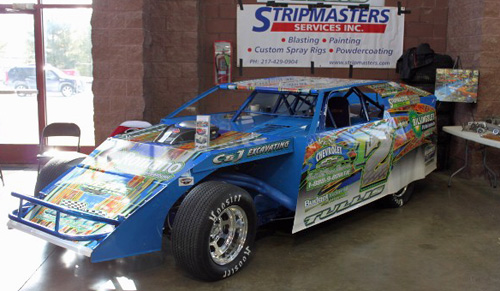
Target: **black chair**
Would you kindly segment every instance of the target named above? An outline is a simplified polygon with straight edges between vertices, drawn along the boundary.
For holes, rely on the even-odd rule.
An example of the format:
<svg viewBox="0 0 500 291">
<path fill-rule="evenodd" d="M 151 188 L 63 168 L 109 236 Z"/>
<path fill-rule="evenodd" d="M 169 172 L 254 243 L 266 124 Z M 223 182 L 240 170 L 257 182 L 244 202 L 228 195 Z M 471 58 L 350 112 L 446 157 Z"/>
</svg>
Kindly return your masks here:
<svg viewBox="0 0 500 291">
<path fill-rule="evenodd" d="M 340 128 L 345 127 L 351 125 L 349 107 L 349 103 L 347 98 L 339 97 L 331 97 L 328 102 L 328 109 L 330 112 L 331 116 L 327 116 L 326 120 L 327 122 L 326 127 L 333 127 Z M 332 119 L 333 117 L 333 123 Z"/>
<path fill-rule="evenodd" d="M 80 152 L 80 141 L 81 133 L 80 129 L 77 124 L 71 123 L 51 123 L 44 128 L 40 140 L 40 150 L 37 156 L 38 164 L 38 172 L 40 171 L 41 165 L 48 161 L 50 159 L 56 156 L 59 152 L 52 151 L 56 148 L 48 145 L 48 137 L 73 137 L 77 138 L 77 143 L 75 147 L 76 152 Z"/>
</svg>

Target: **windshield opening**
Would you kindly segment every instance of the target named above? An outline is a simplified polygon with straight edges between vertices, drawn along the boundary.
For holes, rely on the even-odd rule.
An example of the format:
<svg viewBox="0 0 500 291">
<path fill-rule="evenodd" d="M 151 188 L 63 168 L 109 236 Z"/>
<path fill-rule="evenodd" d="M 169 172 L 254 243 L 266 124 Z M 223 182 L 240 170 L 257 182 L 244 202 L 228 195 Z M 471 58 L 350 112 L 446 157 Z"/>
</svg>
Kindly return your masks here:
<svg viewBox="0 0 500 291">
<path fill-rule="evenodd" d="M 296 93 L 264 93 L 260 92 L 255 94 L 255 95 L 251 101 L 242 111 L 244 113 L 254 115 L 267 115 L 282 116 L 305 117 L 312 117 L 314 114 L 314 108 L 316 103 L 317 97 L 316 95 L 303 95 Z"/>
<path fill-rule="evenodd" d="M 176 116 L 205 115 L 220 113 L 235 113 L 242 105 L 249 96 L 249 92 L 247 91 L 219 90 L 208 95 L 194 103 L 188 106 L 181 111 Z M 180 97 L 179 104 L 172 104 L 172 110 L 176 109 L 181 106 L 181 104 L 190 100 L 189 98 L 183 100 Z"/>
</svg>

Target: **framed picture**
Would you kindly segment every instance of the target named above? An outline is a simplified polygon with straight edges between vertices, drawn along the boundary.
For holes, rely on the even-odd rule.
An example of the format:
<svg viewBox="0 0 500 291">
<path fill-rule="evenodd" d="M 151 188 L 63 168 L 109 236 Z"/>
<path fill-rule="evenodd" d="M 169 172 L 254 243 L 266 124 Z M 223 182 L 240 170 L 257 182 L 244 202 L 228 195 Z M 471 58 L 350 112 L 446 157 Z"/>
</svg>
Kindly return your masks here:
<svg viewBox="0 0 500 291">
<path fill-rule="evenodd" d="M 435 91 L 435 95 L 439 101 L 450 102 L 477 103 L 478 81 L 479 77 L 479 70 L 447 69 L 437 69 Z"/>
</svg>

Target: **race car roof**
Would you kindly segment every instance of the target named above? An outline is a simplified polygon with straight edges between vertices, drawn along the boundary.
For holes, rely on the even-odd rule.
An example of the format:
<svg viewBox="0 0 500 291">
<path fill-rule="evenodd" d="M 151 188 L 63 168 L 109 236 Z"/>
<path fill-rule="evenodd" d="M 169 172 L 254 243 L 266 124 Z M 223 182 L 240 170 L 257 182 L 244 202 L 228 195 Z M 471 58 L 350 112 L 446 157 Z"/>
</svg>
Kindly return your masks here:
<svg viewBox="0 0 500 291">
<path fill-rule="evenodd" d="M 235 90 L 264 90 L 278 93 L 281 92 L 292 92 L 317 94 L 321 91 L 325 91 L 340 90 L 353 87 L 362 86 L 386 82 L 387 81 L 365 80 L 332 78 L 296 76 L 286 76 L 284 77 L 275 77 L 271 78 L 250 80 L 224 84 L 220 85 L 220 89 Z"/>
</svg>

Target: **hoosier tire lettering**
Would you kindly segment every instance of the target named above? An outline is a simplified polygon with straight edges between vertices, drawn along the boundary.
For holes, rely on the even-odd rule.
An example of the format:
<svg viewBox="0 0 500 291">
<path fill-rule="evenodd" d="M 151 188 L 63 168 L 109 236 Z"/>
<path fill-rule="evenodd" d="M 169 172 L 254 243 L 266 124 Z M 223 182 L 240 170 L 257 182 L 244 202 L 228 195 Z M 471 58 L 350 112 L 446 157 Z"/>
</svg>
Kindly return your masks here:
<svg viewBox="0 0 500 291">
<path fill-rule="evenodd" d="M 226 278 L 233 275 L 243 267 L 251 253 L 250 247 L 248 245 L 244 252 L 244 254 L 240 261 L 239 261 L 237 265 L 236 265 L 232 268 L 228 270 L 225 270 L 224 273 L 223 278 Z"/>
<path fill-rule="evenodd" d="M 226 199 L 225 203 L 221 203 L 220 207 L 218 207 L 216 211 L 212 211 L 209 217 L 209 219 L 215 222 L 217 218 L 227 206 L 231 205 L 234 202 L 239 202 L 241 199 L 241 195 L 237 195 L 239 196 L 231 196 L 230 198 Z"/>
</svg>

